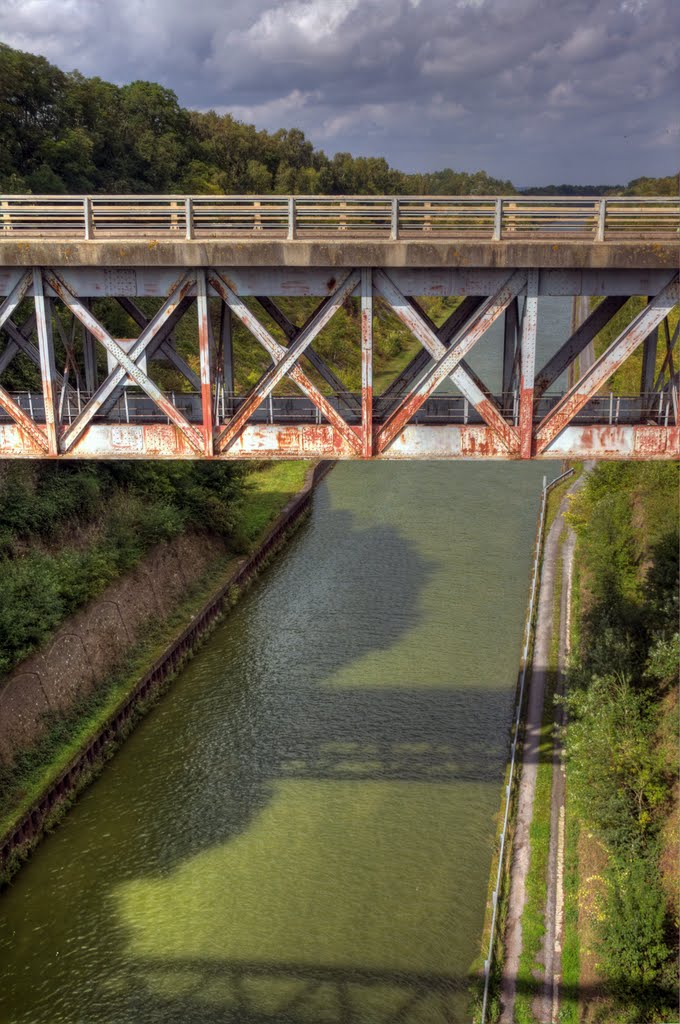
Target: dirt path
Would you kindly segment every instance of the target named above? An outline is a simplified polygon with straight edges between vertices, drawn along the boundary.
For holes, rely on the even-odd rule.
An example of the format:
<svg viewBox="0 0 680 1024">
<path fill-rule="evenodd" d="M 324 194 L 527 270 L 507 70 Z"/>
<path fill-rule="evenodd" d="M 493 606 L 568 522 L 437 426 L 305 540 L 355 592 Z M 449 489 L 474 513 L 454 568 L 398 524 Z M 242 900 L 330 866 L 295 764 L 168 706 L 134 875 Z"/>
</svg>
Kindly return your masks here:
<svg viewBox="0 0 680 1024">
<path fill-rule="evenodd" d="M 532 1008 L 535 1019 L 543 1024 L 551 1024 L 556 1021 L 559 1009 L 559 991 L 563 930 L 564 891 L 563 886 L 566 795 L 566 781 L 562 737 L 566 717 L 564 707 L 560 705 L 556 708 L 555 719 L 557 729 L 554 739 L 550 836 L 545 917 L 545 931 L 540 959 L 545 966 L 543 991 L 536 999 Z M 563 568 L 560 608 L 558 661 L 558 677 L 555 690 L 557 695 L 563 695 L 569 648 L 569 618 L 574 554 L 576 539 L 572 530 L 568 529 L 562 543 L 561 551 Z"/>
<path fill-rule="evenodd" d="M 578 480 L 563 498 L 556 516 L 545 539 L 535 633 L 533 663 L 529 686 L 525 728 L 525 734 L 510 878 L 509 908 L 505 936 L 505 959 L 501 981 L 501 997 L 503 1008 L 499 1024 L 513 1024 L 516 987 L 522 944 L 521 921 L 526 899 L 526 881 L 530 858 L 529 834 L 533 812 L 546 680 L 554 626 L 553 619 L 555 576 L 563 527 L 563 514 L 567 506 L 567 495 L 580 486 Z M 564 822 L 564 778 L 561 762 L 554 767 L 562 795 L 554 804 L 551 828 L 555 841 L 554 862 L 551 836 L 551 873 L 548 880 L 548 900 L 546 928 L 549 932 L 547 943 L 554 954 L 556 941 L 561 944 L 561 920 L 562 910 L 561 887 L 554 884 L 563 858 L 558 854 L 563 844 Z M 540 999 L 540 1021 L 550 1022 L 553 1018 L 553 975 L 555 959 L 551 954 L 547 990 Z M 564 660 L 566 653 L 566 593 L 571 584 L 571 557 L 565 562 L 561 600 L 563 609 L 564 636 L 560 638 L 560 652 Z M 559 928 L 554 927 L 556 919 L 560 920 Z"/>
</svg>

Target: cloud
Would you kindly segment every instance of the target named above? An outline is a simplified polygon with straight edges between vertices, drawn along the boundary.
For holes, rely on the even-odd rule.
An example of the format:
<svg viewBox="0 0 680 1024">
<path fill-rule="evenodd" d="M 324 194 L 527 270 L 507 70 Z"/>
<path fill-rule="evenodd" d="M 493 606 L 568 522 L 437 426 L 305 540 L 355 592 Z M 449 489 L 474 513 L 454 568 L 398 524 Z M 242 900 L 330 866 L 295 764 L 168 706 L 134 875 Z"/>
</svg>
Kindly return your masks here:
<svg viewBox="0 0 680 1024">
<path fill-rule="evenodd" d="M 227 111 L 262 128 L 301 127 L 317 145 L 368 155 L 383 155 L 406 170 L 427 170 L 448 165 L 473 171 L 479 167 L 520 184 L 561 179 L 619 182 L 639 175 L 671 173 L 679 162 L 676 130 L 680 55 L 673 32 L 676 0 L 336 0 L 196 0 L 188 8 L 185 0 L 55 0 L 0 0 L 4 41 L 45 56 L 62 67 L 123 82 L 145 77 L 175 89 L 183 105 Z"/>
</svg>

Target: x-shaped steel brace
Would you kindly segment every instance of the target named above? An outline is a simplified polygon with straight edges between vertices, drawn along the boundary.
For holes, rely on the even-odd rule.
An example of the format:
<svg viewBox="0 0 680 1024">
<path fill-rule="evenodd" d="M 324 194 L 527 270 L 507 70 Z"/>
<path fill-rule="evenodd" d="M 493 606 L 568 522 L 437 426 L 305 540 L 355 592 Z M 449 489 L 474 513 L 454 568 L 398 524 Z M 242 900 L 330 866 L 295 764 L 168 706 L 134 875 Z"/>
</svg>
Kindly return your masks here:
<svg viewBox="0 0 680 1024">
<path fill-rule="evenodd" d="M 537 454 L 541 454 L 569 424 L 574 417 L 597 392 L 620 366 L 669 313 L 680 297 L 680 287 L 677 274 L 633 319 L 597 360 L 586 370 L 578 381 L 565 394 L 553 409 L 546 415 L 536 431 Z"/>
<path fill-rule="evenodd" d="M 512 301 L 526 286 L 526 271 L 515 271 L 495 294 L 488 297 L 454 335 L 448 348 L 439 339 L 436 332 L 422 318 L 383 270 L 375 270 L 374 281 L 378 291 L 402 321 L 429 352 L 434 361 L 413 391 L 404 399 L 382 427 L 378 435 L 378 452 L 384 451 L 412 418 L 440 383 L 448 376 L 512 453 L 519 448 L 519 437 L 517 431 L 507 423 L 495 403 L 479 386 L 460 363 L 488 328 Z"/>
<path fill-rule="evenodd" d="M 223 300 L 271 356 L 274 365 L 266 372 L 236 413 L 226 424 L 215 440 L 215 451 L 225 451 L 236 440 L 254 411 L 284 376 L 288 375 L 317 407 L 330 423 L 356 453 L 361 453 L 361 442 L 358 436 L 310 380 L 298 364 L 299 358 L 347 297 L 352 294 L 360 279 L 360 273 L 355 270 L 350 272 L 335 292 L 324 301 L 287 349 L 277 342 L 246 306 L 226 278 L 212 268 L 208 273 L 210 284 Z"/>
<path fill-rule="evenodd" d="M 108 332 L 76 295 L 53 270 L 44 270 L 45 278 L 54 292 L 70 309 L 86 328 L 116 359 L 118 366 L 102 383 L 70 427 L 66 429 L 61 439 L 63 450 L 68 451 L 76 442 L 117 386 L 121 384 L 126 374 L 134 380 L 161 410 L 181 431 L 193 447 L 201 453 L 204 449 L 204 437 L 179 411 L 157 386 L 141 369 L 138 363 L 151 341 L 195 283 L 195 275 L 187 272 L 171 290 L 169 296 L 142 332 L 129 353 L 125 353 Z"/>
<path fill-rule="evenodd" d="M 477 296 L 467 296 L 439 328 L 430 320 L 414 298 L 410 296 L 405 296 L 410 303 L 436 333 L 440 341 L 448 347 L 451 339 L 457 331 L 469 318 L 482 302 L 484 298 Z M 431 363 L 432 357 L 427 349 L 422 348 L 411 360 L 398 376 L 394 379 L 380 396 L 380 404 L 384 410 L 391 400 L 393 405 L 388 412 L 392 412 L 402 394 L 414 380 L 416 380 Z"/>
<path fill-rule="evenodd" d="M 675 377 L 675 371 L 673 357 L 674 350 L 680 334 L 680 319 L 678 322 L 671 337 L 667 316 L 664 320 L 666 351 L 662 365 L 654 385 L 654 391 L 658 391 L 667 386 L 669 381 Z M 668 381 L 665 380 L 668 373 Z"/>
<path fill-rule="evenodd" d="M 347 388 L 342 382 L 313 349 L 309 348 L 304 353 L 304 357 L 334 391 L 352 413 L 361 415 L 361 407 L 354 396 L 347 392 Z M 285 333 L 289 342 L 293 342 L 305 327 L 306 323 L 299 327 L 290 321 L 284 312 L 269 298 L 265 296 L 256 296 L 258 302 Z M 315 315 L 312 313 L 308 321 Z"/>
<path fill-rule="evenodd" d="M 147 359 L 159 353 L 166 357 L 171 364 L 192 384 L 196 391 L 200 391 L 201 383 L 200 378 L 173 347 L 170 340 L 171 327 L 167 323 L 162 337 L 160 333 L 156 336 L 159 340 L 158 345 L 151 341 L 147 350 Z M 117 302 L 136 323 L 142 329 L 146 328 L 150 322 L 148 317 L 142 312 L 134 301 L 126 297 L 118 297 Z M 186 298 L 182 308 L 177 310 L 180 317 L 193 302 L 193 298 Z"/>
<path fill-rule="evenodd" d="M 628 296 L 611 296 L 603 299 L 583 322 L 560 347 L 536 375 L 534 386 L 534 396 L 537 401 L 550 386 L 572 363 L 628 300 Z"/>
<path fill-rule="evenodd" d="M 0 386 L 0 404 L 5 410 L 39 447 L 44 452 L 49 452 L 49 444 L 47 434 L 26 414 L 5 389 Z M 0 306 L 0 328 L 7 327 L 11 316 L 25 296 L 33 280 L 33 273 L 30 269 L 20 279 Z"/>
</svg>

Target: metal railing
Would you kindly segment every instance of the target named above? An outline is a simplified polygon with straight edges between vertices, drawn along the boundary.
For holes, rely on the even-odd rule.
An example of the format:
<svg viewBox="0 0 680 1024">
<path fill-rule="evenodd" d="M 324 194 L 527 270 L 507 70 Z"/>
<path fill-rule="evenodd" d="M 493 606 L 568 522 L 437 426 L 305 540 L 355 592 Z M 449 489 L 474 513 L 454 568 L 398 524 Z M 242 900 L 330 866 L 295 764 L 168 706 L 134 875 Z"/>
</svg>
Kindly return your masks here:
<svg viewBox="0 0 680 1024">
<path fill-rule="evenodd" d="M 669 197 L 390 196 L 244 196 L 116 195 L 68 196 L 0 195 L 0 241 L 16 237 L 104 239 L 161 238 L 168 241 L 241 236 L 295 238 L 361 237 L 397 239 L 449 237 L 501 241 L 550 237 L 563 240 L 615 241 L 640 238 L 665 241 L 677 240 L 680 221 L 680 198 Z"/>
<path fill-rule="evenodd" d="M 678 395 L 676 387 L 665 391 L 629 397 L 619 397 L 611 393 L 591 399 L 572 420 L 573 425 L 633 425 L 676 426 L 678 422 Z M 484 420 L 475 407 L 461 395 L 435 395 L 426 401 L 410 422 L 417 425 L 484 425 Z M 305 396 L 268 395 L 249 420 L 253 423 L 300 424 L 325 422 L 317 406 Z M 95 415 L 94 421 L 118 424 L 171 422 L 147 394 L 127 386 L 111 407 Z M 58 403 L 61 424 L 71 424 L 93 395 L 72 387 L 59 392 Z M 325 397 L 350 425 L 361 424 L 361 393 L 339 392 Z M 167 396 L 189 422 L 200 424 L 202 420 L 201 394 L 197 392 L 172 392 Z M 231 394 L 219 388 L 213 396 L 217 421 L 224 424 L 246 401 L 246 396 Z M 42 393 L 22 391 L 11 396 L 21 409 L 37 422 L 44 422 L 44 401 Z M 519 419 L 519 403 L 516 393 L 494 396 L 500 409 L 504 409 L 507 420 L 517 427 Z M 373 401 L 373 422 L 383 423 L 398 404 L 399 400 L 376 395 Z M 535 404 L 534 423 L 539 423 L 560 400 L 562 394 L 544 394 Z M 0 422 L 12 422 L 12 416 L 0 407 Z"/>
</svg>

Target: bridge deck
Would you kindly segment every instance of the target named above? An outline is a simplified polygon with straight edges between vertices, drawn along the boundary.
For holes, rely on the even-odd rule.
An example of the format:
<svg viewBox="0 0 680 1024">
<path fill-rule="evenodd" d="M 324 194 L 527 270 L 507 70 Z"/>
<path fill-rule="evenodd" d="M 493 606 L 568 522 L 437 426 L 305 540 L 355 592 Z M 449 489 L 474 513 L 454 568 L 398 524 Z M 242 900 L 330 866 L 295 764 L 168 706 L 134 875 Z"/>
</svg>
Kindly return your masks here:
<svg viewBox="0 0 680 1024">
<path fill-rule="evenodd" d="M 680 450 L 678 419 L 679 200 L 675 198 L 240 196 L 0 196 L 0 296 L 0 456 L 79 458 L 676 458 Z M 412 360 L 381 395 L 373 395 L 373 335 L 385 314 L 398 320 L 417 343 Z M 540 296 L 574 296 L 574 328 L 543 368 L 536 365 Z M 330 350 L 314 341 L 343 306 L 349 315 L 344 330 L 354 332 L 356 366 L 348 378 L 324 360 Z M 241 395 L 231 327 L 239 322 L 253 346 L 265 349 L 267 369 L 248 395 Z M 501 395 L 488 388 L 467 362 L 468 354 L 496 321 L 503 321 L 502 339 L 496 348 Z M 639 394 L 617 399 L 609 392 L 610 378 L 640 348 Z M 40 374 L 41 395 L 12 392 L 15 356 L 34 365 Z M 318 306 L 299 327 L 271 297 L 319 296 Z M 446 322 L 437 327 L 422 306 L 423 296 L 454 297 Z M 168 394 L 158 383 L 159 361 L 183 382 Z M 183 350 L 176 346 L 175 331 L 194 306 L 191 325 L 182 324 Z M 342 393 L 348 379 L 361 379 L 361 394 Z M 551 393 L 567 373 L 570 381 L 562 395 Z"/>
</svg>

